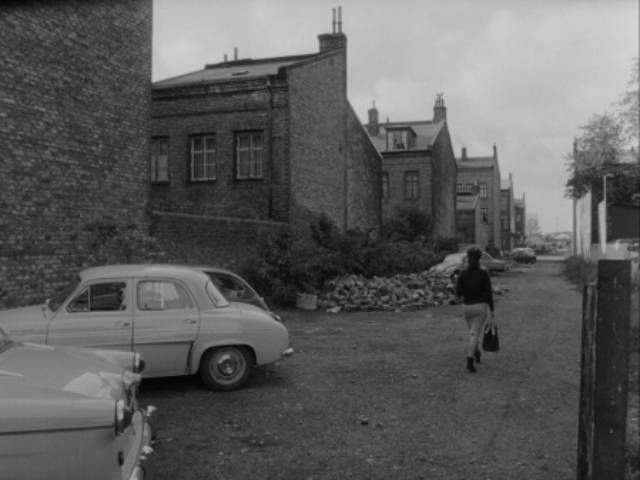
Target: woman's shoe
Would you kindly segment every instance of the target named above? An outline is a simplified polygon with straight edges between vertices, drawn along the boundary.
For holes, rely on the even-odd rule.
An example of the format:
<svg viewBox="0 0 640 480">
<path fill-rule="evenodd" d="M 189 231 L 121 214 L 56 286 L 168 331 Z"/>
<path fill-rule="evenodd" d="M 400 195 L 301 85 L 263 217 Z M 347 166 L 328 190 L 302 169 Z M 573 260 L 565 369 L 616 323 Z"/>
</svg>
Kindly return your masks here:
<svg viewBox="0 0 640 480">
<path fill-rule="evenodd" d="M 478 364 L 482 363 L 481 362 L 481 354 L 480 350 L 476 350 L 475 355 L 474 353 L 475 361 Z"/>
<path fill-rule="evenodd" d="M 470 373 L 475 373 L 476 371 L 476 369 L 474 365 L 474 358 L 472 357 L 467 357 L 467 361 L 466 370 Z"/>
</svg>

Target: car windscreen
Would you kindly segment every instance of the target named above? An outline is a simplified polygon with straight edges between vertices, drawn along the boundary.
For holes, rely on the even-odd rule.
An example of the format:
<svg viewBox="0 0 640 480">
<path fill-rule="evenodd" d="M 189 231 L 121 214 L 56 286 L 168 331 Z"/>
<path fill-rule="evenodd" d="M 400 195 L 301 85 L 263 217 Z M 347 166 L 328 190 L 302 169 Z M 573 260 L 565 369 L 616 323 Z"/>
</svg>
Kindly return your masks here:
<svg viewBox="0 0 640 480">
<path fill-rule="evenodd" d="M 206 284 L 205 289 L 208 295 L 215 307 L 225 307 L 230 306 L 228 302 L 225 298 L 215 286 L 211 280 L 208 280 Z"/>
<path fill-rule="evenodd" d="M 79 276 L 75 276 L 66 286 L 56 292 L 50 299 L 48 303 L 49 308 L 53 311 L 56 311 L 62 305 L 69 295 L 75 291 L 81 280 Z"/>
</svg>

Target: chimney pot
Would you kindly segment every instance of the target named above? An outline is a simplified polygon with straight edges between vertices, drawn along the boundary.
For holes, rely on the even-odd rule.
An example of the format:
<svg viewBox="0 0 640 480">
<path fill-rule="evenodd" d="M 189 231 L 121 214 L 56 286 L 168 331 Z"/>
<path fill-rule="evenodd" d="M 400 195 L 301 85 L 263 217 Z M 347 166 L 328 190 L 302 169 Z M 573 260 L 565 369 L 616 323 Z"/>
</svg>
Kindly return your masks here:
<svg viewBox="0 0 640 480">
<path fill-rule="evenodd" d="M 372 136 L 376 136 L 379 134 L 378 111 L 375 106 L 375 100 L 373 106 L 368 112 L 368 123 L 367 127 L 368 133 Z"/>
</svg>

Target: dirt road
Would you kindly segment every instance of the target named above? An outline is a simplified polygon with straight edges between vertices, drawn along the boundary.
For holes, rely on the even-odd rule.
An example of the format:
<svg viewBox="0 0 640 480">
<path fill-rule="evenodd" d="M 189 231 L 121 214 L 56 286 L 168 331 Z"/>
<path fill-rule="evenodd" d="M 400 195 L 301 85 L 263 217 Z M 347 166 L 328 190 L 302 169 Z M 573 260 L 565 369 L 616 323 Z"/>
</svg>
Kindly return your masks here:
<svg viewBox="0 0 640 480">
<path fill-rule="evenodd" d="M 464 372 L 464 341 L 466 333 L 459 306 L 446 306 L 418 312 L 329 314 L 288 311 L 282 315 L 294 338 L 297 354 L 266 371 L 257 371 L 247 389 L 228 393 L 209 393 L 192 379 L 149 381 L 143 384 L 142 401 L 158 406 L 160 439 L 157 448 L 159 478 L 288 479 L 497 479 L 575 479 L 579 383 L 580 293 L 559 276 L 560 264 L 541 262 L 535 266 L 498 277 L 493 282 L 510 290 L 498 298 L 496 309 L 502 345 L 499 354 L 485 353 L 477 375 Z"/>
</svg>

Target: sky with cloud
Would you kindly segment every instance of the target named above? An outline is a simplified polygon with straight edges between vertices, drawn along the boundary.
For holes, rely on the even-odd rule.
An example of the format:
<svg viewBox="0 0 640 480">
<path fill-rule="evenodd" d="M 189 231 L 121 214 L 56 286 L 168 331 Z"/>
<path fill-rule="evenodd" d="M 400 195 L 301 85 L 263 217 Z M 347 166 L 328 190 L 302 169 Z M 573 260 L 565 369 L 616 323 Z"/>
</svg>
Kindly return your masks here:
<svg viewBox="0 0 640 480">
<path fill-rule="evenodd" d="M 567 176 L 565 156 L 572 151 L 572 142 L 592 115 L 613 111 L 613 105 L 627 87 L 633 62 L 639 51 L 639 9 L 638 0 L 396 0 L 392 1 L 368 0 L 212 0 L 153 0 L 153 81 L 201 69 L 207 63 L 218 63 L 238 49 L 239 58 L 261 58 L 310 53 L 318 51 L 317 35 L 332 32 L 332 8 L 342 7 L 343 32 L 348 36 L 348 98 L 363 122 L 367 122 L 367 112 L 374 100 L 382 121 L 431 120 L 435 94 L 444 92 L 449 128 L 456 155 L 465 146 L 469 156 L 489 156 L 495 143 L 503 179 L 512 173 L 516 197 L 526 196 L 527 212 L 536 214 L 543 232 L 568 231 L 572 229 L 572 205 L 563 193 Z"/>
</svg>

